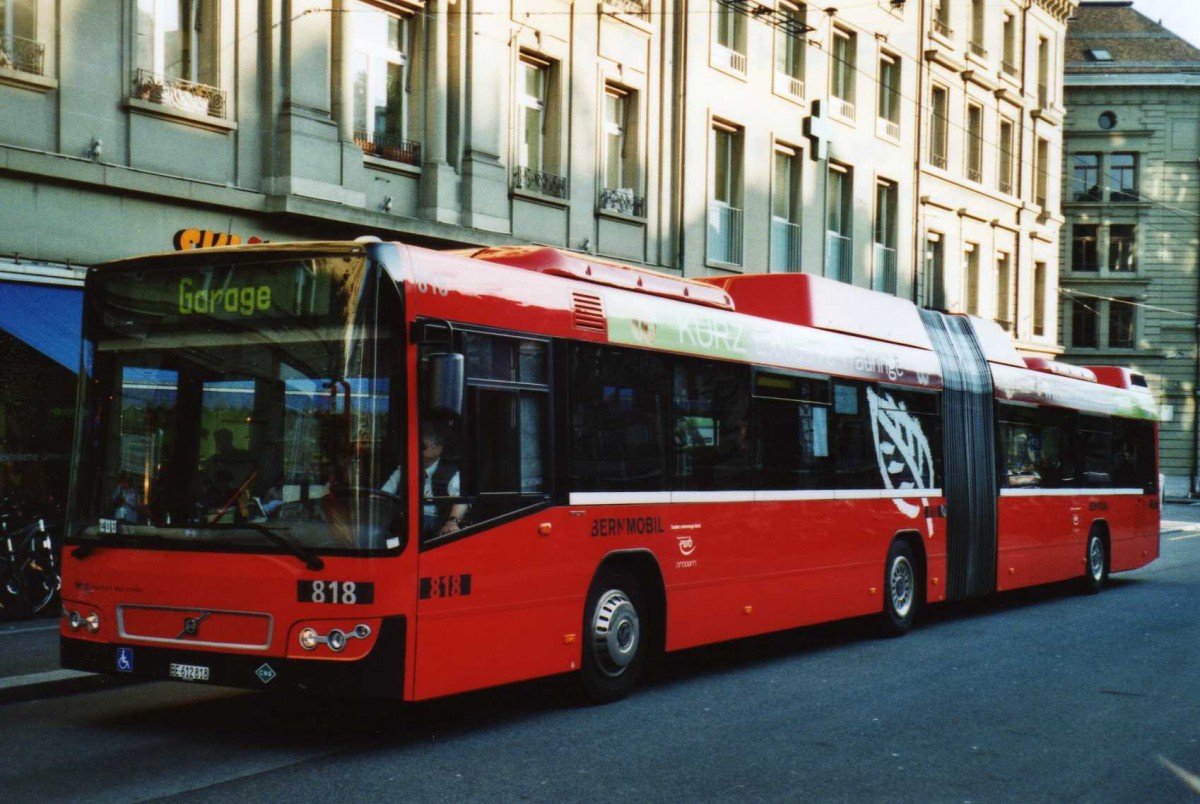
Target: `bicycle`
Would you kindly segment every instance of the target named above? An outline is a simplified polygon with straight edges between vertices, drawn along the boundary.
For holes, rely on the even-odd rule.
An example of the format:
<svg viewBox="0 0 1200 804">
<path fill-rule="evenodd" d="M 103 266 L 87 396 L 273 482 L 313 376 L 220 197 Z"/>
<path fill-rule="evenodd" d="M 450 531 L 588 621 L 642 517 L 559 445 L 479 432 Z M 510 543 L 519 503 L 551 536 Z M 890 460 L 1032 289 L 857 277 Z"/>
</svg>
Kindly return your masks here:
<svg viewBox="0 0 1200 804">
<path fill-rule="evenodd" d="M 8 531 L 8 516 L 0 516 L 0 528 L 3 532 L 0 555 L 0 619 L 16 619 L 30 617 L 45 611 L 59 595 L 61 580 L 55 542 L 52 536 L 52 528 L 47 526 L 44 519 L 38 518 L 31 523 L 12 532 Z"/>
</svg>

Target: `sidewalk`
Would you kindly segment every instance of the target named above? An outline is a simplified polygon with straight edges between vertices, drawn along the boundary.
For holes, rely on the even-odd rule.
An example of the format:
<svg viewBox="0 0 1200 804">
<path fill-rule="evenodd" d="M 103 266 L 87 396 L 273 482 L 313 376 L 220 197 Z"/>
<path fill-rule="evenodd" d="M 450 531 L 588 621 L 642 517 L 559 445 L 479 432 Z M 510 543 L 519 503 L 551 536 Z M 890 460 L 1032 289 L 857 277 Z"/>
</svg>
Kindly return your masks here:
<svg viewBox="0 0 1200 804">
<path fill-rule="evenodd" d="M 0 705 L 92 690 L 113 684 L 112 679 L 94 674 L 60 669 L 58 653 L 58 617 L 40 617 L 35 619 L 0 624 Z"/>
</svg>

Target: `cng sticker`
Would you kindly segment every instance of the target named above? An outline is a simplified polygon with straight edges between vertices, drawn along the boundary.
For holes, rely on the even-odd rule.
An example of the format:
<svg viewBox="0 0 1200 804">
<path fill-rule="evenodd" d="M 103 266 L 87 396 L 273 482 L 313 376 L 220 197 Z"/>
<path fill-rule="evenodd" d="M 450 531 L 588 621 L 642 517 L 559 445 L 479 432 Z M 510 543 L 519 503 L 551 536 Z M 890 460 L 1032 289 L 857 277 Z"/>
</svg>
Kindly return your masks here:
<svg viewBox="0 0 1200 804">
<path fill-rule="evenodd" d="M 265 663 L 255 670 L 255 675 L 264 685 L 267 684 L 277 676 L 277 673 L 269 664 Z"/>
</svg>

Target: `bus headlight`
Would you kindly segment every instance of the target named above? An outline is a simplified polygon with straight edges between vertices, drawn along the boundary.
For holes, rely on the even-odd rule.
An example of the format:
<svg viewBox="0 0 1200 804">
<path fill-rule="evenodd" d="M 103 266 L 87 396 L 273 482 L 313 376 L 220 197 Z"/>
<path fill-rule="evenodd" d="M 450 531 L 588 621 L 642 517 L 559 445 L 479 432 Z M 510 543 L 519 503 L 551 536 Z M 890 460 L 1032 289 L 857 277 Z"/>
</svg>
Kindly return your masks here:
<svg viewBox="0 0 1200 804">
<path fill-rule="evenodd" d="M 298 636 L 301 647 L 308 651 L 313 651 L 322 640 L 315 629 L 311 627 L 305 627 L 300 631 Z"/>
<path fill-rule="evenodd" d="M 307 651 L 313 651 L 320 645 L 325 644 L 332 652 L 340 652 L 345 650 L 350 639 L 357 639 L 366 640 L 372 635 L 373 631 L 370 625 L 360 623 L 347 631 L 337 628 L 331 628 L 328 633 L 323 635 L 314 626 L 306 626 L 300 629 L 297 635 L 300 646 Z"/>
<path fill-rule="evenodd" d="M 95 612 L 90 612 L 84 619 L 86 623 L 87 629 L 89 632 L 94 634 L 98 632 L 100 628 L 100 616 Z"/>
<path fill-rule="evenodd" d="M 74 631 L 78 631 L 82 625 L 83 621 L 82 615 L 77 610 L 71 610 L 68 615 L 67 619 L 69 627 Z"/>
</svg>

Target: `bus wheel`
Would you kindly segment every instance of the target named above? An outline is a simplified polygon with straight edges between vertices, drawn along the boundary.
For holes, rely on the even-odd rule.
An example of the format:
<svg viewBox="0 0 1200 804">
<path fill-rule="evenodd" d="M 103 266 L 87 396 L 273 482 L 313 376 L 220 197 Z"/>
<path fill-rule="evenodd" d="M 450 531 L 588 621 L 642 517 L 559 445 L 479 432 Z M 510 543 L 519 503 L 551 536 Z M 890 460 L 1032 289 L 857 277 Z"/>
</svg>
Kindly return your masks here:
<svg viewBox="0 0 1200 804">
<path fill-rule="evenodd" d="M 1107 581 L 1109 564 L 1107 545 L 1103 537 L 1097 530 L 1093 529 L 1088 538 L 1086 553 L 1086 569 L 1084 577 L 1084 584 L 1086 592 L 1093 594 L 1099 593 Z"/>
<path fill-rule="evenodd" d="M 589 591 L 586 607 L 582 664 L 580 676 L 585 697 L 593 703 L 606 703 L 618 700 L 629 693 L 640 677 L 646 658 L 647 613 L 641 588 L 636 578 L 627 572 L 617 570 L 599 575 Z"/>
<path fill-rule="evenodd" d="M 906 541 L 898 540 L 892 543 L 885 566 L 884 625 L 887 633 L 896 636 L 903 635 L 911 629 L 919 606 L 920 596 L 918 583 L 919 575 L 911 548 Z"/>
</svg>

